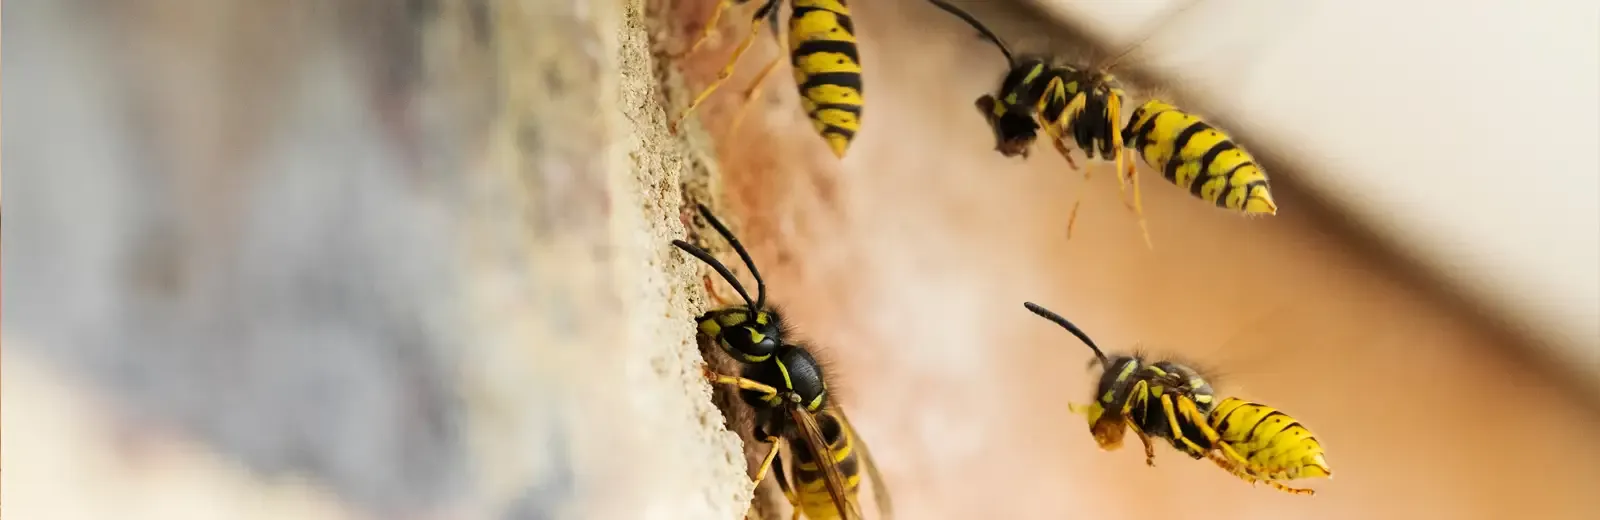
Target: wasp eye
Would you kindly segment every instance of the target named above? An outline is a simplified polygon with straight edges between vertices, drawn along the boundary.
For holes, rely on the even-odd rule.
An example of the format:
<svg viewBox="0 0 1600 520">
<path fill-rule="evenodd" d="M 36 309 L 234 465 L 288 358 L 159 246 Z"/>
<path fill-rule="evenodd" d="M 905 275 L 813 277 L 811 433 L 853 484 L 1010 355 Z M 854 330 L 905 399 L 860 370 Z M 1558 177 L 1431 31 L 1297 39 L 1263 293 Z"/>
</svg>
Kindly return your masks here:
<svg viewBox="0 0 1600 520">
<path fill-rule="evenodd" d="M 770 357 L 781 343 L 777 332 L 777 328 L 771 324 L 762 324 L 752 321 L 733 327 L 728 328 L 723 331 L 723 345 L 729 354 L 746 362 L 758 362 L 763 361 Z"/>
</svg>

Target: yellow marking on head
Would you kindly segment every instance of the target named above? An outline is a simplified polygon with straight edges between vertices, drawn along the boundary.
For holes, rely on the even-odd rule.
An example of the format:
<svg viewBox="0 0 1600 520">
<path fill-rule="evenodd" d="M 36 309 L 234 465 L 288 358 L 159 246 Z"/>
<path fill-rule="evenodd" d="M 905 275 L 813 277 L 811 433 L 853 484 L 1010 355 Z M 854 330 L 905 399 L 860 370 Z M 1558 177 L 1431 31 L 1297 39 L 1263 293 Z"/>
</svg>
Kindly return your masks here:
<svg viewBox="0 0 1600 520">
<path fill-rule="evenodd" d="M 766 325 L 770 323 L 771 314 L 767 312 L 757 312 L 754 317 L 754 321 L 759 325 Z"/>
<path fill-rule="evenodd" d="M 807 410 L 814 412 L 821 408 L 821 407 L 824 402 L 824 398 L 826 394 L 825 389 L 823 392 L 819 392 L 815 398 L 806 405 Z"/>
<path fill-rule="evenodd" d="M 1130 362 L 1125 364 L 1124 368 L 1119 373 L 1115 380 L 1119 382 L 1126 380 L 1133 372 L 1139 368 L 1139 363 L 1135 362 Z"/>
<path fill-rule="evenodd" d="M 1147 391 L 1147 395 L 1151 396 L 1155 396 L 1160 395 L 1164 392 L 1164 386 L 1150 386 Z"/>
<path fill-rule="evenodd" d="M 1202 378 L 1197 376 L 1195 377 L 1191 377 L 1189 382 L 1190 386 L 1194 388 L 1198 388 L 1207 384 L 1207 382 Z"/>
<path fill-rule="evenodd" d="M 1027 85 L 1037 80 L 1047 70 L 1047 66 L 1041 63 L 1032 66 L 1027 75 L 1025 75 L 1019 85 Z"/>
<path fill-rule="evenodd" d="M 744 363 L 760 363 L 772 358 L 770 354 L 755 356 L 745 355 L 739 352 L 738 356 Z M 723 342 L 724 346 L 724 349 L 730 352 L 738 352 L 729 347 L 726 342 Z"/>
<path fill-rule="evenodd" d="M 747 311 L 734 309 L 730 309 L 716 315 L 715 319 L 722 327 L 729 327 L 739 325 L 749 320 L 750 316 Z"/>
<path fill-rule="evenodd" d="M 699 332 L 711 338 L 716 338 L 722 329 L 722 327 L 716 319 L 708 319 L 699 321 Z"/>
<path fill-rule="evenodd" d="M 1212 402 L 1214 400 L 1213 396 L 1209 395 L 1202 394 L 1198 394 L 1193 396 L 1193 401 L 1203 404 Z"/>
<path fill-rule="evenodd" d="M 1158 376 L 1163 376 L 1167 375 L 1167 372 L 1161 368 L 1155 365 L 1149 365 L 1144 368 Z"/>
</svg>

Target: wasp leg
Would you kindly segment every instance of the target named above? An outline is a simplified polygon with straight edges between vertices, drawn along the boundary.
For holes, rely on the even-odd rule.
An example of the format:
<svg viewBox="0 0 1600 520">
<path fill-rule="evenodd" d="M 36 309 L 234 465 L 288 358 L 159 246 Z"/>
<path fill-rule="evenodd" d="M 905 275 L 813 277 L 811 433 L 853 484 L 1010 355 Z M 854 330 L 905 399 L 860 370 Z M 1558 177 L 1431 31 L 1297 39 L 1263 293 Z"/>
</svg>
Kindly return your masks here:
<svg viewBox="0 0 1600 520">
<path fill-rule="evenodd" d="M 708 380 L 714 383 L 735 386 L 741 389 L 759 392 L 766 394 L 765 398 L 770 400 L 774 399 L 778 396 L 779 392 L 776 388 L 753 380 L 741 377 L 719 374 L 713 371 L 708 367 L 702 366 L 702 370 Z"/>
<path fill-rule="evenodd" d="M 1047 84 L 1039 102 L 1037 120 L 1050 138 L 1058 151 L 1075 172 L 1079 169 L 1068 150 L 1064 145 L 1065 131 L 1069 124 L 1057 124 L 1059 121 L 1047 121 L 1042 118 L 1043 108 L 1053 101 L 1064 101 L 1065 85 L 1060 78 L 1054 78 Z M 1060 123 L 1073 121 L 1076 113 L 1081 112 L 1085 103 L 1083 94 L 1079 94 L 1069 103 L 1059 119 Z"/>
<path fill-rule="evenodd" d="M 1080 115 L 1086 103 L 1086 96 L 1080 93 L 1071 100 L 1063 111 L 1060 120 L 1066 124 L 1057 125 L 1047 122 L 1042 125 L 1050 136 L 1053 144 L 1074 171 L 1079 169 L 1071 157 L 1070 151 L 1065 145 L 1067 133 L 1072 121 L 1076 121 Z M 1093 169 L 1087 164 L 1083 169 L 1083 179 L 1069 214 L 1067 234 L 1068 240 L 1072 237 L 1078 212 L 1080 208 L 1083 195 L 1088 190 L 1088 183 L 1091 179 Z M 1065 88 L 1059 78 L 1053 80 L 1046 86 L 1046 92 L 1055 92 L 1058 100 Z"/>
<path fill-rule="evenodd" d="M 1153 250 L 1153 246 L 1148 229 L 1147 221 L 1142 211 L 1142 201 L 1138 178 L 1135 171 L 1134 163 L 1129 160 L 1126 175 L 1132 187 L 1133 197 L 1133 205 L 1131 209 L 1134 212 L 1139 224 L 1143 239 L 1148 249 Z M 1119 153 L 1119 158 L 1123 155 Z"/>
<path fill-rule="evenodd" d="M 1149 384 L 1145 381 L 1138 381 L 1130 390 L 1130 397 L 1123 406 L 1121 416 L 1125 418 L 1124 422 L 1138 437 L 1143 445 L 1146 458 L 1147 465 L 1155 468 L 1154 457 L 1154 448 L 1149 436 L 1138 425 L 1138 421 L 1132 420 L 1130 414 L 1137 400 L 1141 409 L 1147 414 L 1149 409 L 1148 404 Z"/>
<path fill-rule="evenodd" d="M 693 53 L 706 41 L 708 40 L 711 33 L 717 26 L 723 13 L 735 0 L 719 0 L 695 39 L 686 49 L 668 56 L 673 59 L 678 59 Z"/>
<path fill-rule="evenodd" d="M 1065 143 L 1061 138 L 1051 137 L 1052 143 L 1059 153 L 1065 160 L 1073 171 L 1080 170 L 1075 160 L 1072 158 L 1070 149 L 1066 147 Z M 1085 170 L 1085 176 L 1087 180 L 1089 173 Z"/>
<path fill-rule="evenodd" d="M 1288 486 L 1272 480 L 1264 480 L 1265 483 L 1270 486 L 1281 491 L 1292 494 L 1310 496 L 1315 494 L 1315 490 L 1303 488 L 1297 488 Z"/>
<path fill-rule="evenodd" d="M 773 475 L 777 482 L 781 491 L 785 498 L 790 504 L 792 508 L 792 520 L 798 520 L 802 514 L 803 510 L 798 494 L 790 485 L 787 478 L 782 459 L 774 459 Z"/>
<path fill-rule="evenodd" d="M 1136 172 L 1136 162 L 1129 157 L 1120 133 L 1113 127 L 1110 132 L 1110 136 L 1116 171 L 1118 177 L 1120 197 L 1127 208 L 1135 213 L 1144 241 L 1148 248 L 1153 250 L 1153 244 L 1150 239 L 1147 223 L 1142 211 L 1142 200 Z M 1114 96 L 1108 100 L 1106 111 L 1106 120 L 1115 125 L 1121 120 L 1120 99 Z M 1127 189 L 1131 183 L 1133 194 L 1131 205 L 1127 195 Z"/>
<path fill-rule="evenodd" d="M 1167 417 L 1173 438 L 1181 442 L 1194 454 L 1204 454 L 1212 450 L 1201 447 L 1183 435 L 1175 410 L 1172 397 L 1164 393 L 1160 398 L 1163 410 Z M 1220 442 L 1214 431 L 1205 433 L 1208 443 L 1214 446 Z M 1210 429 L 1203 422 L 1196 423 L 1203 431 Z M 1185 418 L 1194 423 L 1194 417 L 1185 414 Z"/>
<path fill-rule="evenodd" d="M 702 90 L 676 120 L 669 125 L 669 131 L 676 133 L 680 124 L 723 83 L 731 77 L 740 57 L 752 45 L 763 26 L 762 21 L 776 4 L 777 0 L 768 0 L 757 13 L 746 36 L 735 49 L 725 66 L 719 71 L 716 79 Z"/>
<path fill-rule="evenodd" d="M 744 93 L 743 99 L 730 125 L 728 133 L 736 135 L 744 117 L 749 108 L 761 95 L 763 91 L 760 87 L 768 76 L 779 63 L 782 55 L 772 58 L 758 74 Z"/>
<path fill-rule="evenodd" d="M 1132 168 L 1124 169 L 1125 160 L 1124 145 L 1120 132 L 1116 131 L 1115 126 L 1120 120 L 1120 102 L 1117 97 L 1113 96 L 1108 99 L 1104 118 L 1112 125 L 1109 132 L 1109 138 L 1111 142 L 1111 150 L 1114 155 L 1113 161 L 1118 178 L 1120 195 L 1125 206 L 1132 210 L 1135 206 L 1129 203 L 1127 196 L 1127 183 L 1132 174 Z"/>
<path fill-rule="evenodd" d="M 1277 490 L 1292 494 L 1310 496 L 1315 494 L 1315 490 L 1288 486 L 1272 479 L 1258 477 L 1247 472 L 1245 468 L 1221 455 L 1214 452 L 1208 458 L 1238 478 L 1247 482 L 1254 486 L 1259 483 L 1264 483 Z"/>
<path fill-rule="evenodd" d="M 1151 467 L 1155 467 L 1154 458 L 1154 446 L 1150 438 L 1142 429 L 1137 426 L 1134 421 L 1126 421 L 1126 423 L 1139 439 L 1143 445 L 1147 465 Z"/>
<path fill-rule="evenodd" d="M 763 481 L 772 465 L 780 450 L 781 446 L 779 442 L 779 438 L 775 436 L 769 436 L 763 440 L 772 445 L 768 453 L 759 467 L 755 476 L 752 480 L 757 487 Z"/>
<path fill-rule="evenodd" d="M 1220 434 L 1207 423 L 1205 415 L 1201 413 L 1192 401 L 1185 399 L 1177 402 L 1177 411 L 1192 422 L 1205 438 L 1210 445 L 1219 450 L 1231 461 L 1243 467 L 1249 467 L 1251 464 L 1248 459 L 1233 449 L 1229 443 L 1222 440 Z M 1169 415 L 1173 412 L 1169 407 L 1167 410 Z"/>
<path fill-rule="evenodd" d="M 1067 237 L 1070 241 L 1072 237 L 1078 212 L 1080 208 L 1083 195 L 1088 188 L 1088 182 L 1091 175 L 1092 169 L 1084 168 L 1084 182 L 1081 183 L 1070 211 L 1067 226 Z M 1056 138 L 1052 138 L 1052 142 L 1060 153 L 1074 170 L 1078 169 L 1076 165 L 1072 160 L 1070 154 L 1070 150 L 1065 147 L 1063 140 Z"/>
<path fill-rule="evenodd" d="M 727 300 L 718 293 L 714 281 L 710 275 L 703 276 L 703 281 L 707 295 L 711 299 L 714 306 L 720 307 L 726 304 Z"/>
</svg>

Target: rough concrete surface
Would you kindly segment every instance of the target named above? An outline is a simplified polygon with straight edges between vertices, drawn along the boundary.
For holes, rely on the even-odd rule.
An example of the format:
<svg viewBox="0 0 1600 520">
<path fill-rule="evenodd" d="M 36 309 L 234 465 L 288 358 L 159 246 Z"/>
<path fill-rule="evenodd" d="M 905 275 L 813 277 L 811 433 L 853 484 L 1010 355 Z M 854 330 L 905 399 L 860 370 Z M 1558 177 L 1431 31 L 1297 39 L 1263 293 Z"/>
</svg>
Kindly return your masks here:
<svg viewBox="0 0 1600 520">
<path fill-rule="evenodd" d="M 689 165 L 679 140 L 666 135 L 639 2 L 503 1 L 346 2 L 12 2 L 5 49 L 8 135 L 3 158 L 17 199 L 5 257 L 5 453 L 4 504 L 17 518 L 170 518 L 175 510 L 218 517 L 525 518 L 737 518 L 750 497 L 737 437 L 726 430 L 700 374 L 692 321 L 703 299 L 697 270 L 668 244 L 682 235 L 679 178 Z"/>
</svg>

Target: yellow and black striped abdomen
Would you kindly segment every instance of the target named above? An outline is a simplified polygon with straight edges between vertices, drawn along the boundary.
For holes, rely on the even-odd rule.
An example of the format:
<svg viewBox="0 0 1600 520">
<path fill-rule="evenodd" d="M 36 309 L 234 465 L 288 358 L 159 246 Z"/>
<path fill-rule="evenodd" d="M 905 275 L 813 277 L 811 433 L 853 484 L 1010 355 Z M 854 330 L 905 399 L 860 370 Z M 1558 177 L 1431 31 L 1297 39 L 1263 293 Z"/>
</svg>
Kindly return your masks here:
<svg viewBox="0 0 1600 520">
<path fill-rule="evenodd" d="M 789 43 L 794 77 L 799 89 L 803 105 L 816 130 L 826 141 L 836 156 L 842 158 L 859 128 L 863 105 L 861 65 L 848 6 L 844 0 L 792 0 L 792 14 L 789 24 Z"/>
<path fill-rule="evenodd" d="M 1138 153 L 1148 165 L 1160 171 L 1167 180 L 1200 198 L 1221 207 L 1251 214 L 1275 214 L 1277 208 L 1270 191 L 1266 174 L 1252 156 L 1221 131 L 1168 103 L 1151 100 L 1137 109 L 1122 132 L 1124 142 Z"/>
<path fill-rule="evenodd" d="M 1217 431 L 1222 439 L 1249 462 L 1248 467 L 1240 468 L 1242 472 L 1265 480 L 1281 480 L 1331 476 L 1331 470 L 1326 460 L 1323 448 L 1313 434 L 1295 419 L 1271 407 L 1230 397 L 1223 400 L 1210 414 L 1210 426 Z"/>
<path fill-rule="evenodd" d="M 793 443 L 795 459 L 794 477 L 796 484 L 795 490 L 800 509 L 809 520 L 840 520 L 839 512 L 827 488 L 825 476 L 813 453 L 808 450 L 803 443 Z M 861 478 L 861 466 L 855 446 L 855 433 L 828 408 L 816 414 L 829 450 L 828 456 L 832 457 L 844 480 L 846 491 L 851 501 L 856 501 Z"/>
</svg>

